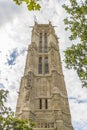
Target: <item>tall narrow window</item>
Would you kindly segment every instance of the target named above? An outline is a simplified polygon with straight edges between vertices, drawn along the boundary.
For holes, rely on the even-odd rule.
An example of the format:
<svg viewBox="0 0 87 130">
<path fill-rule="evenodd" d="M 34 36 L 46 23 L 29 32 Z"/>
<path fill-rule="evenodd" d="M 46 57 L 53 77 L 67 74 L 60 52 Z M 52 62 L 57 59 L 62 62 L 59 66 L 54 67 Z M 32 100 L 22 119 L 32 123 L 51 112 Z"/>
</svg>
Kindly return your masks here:
<svg viewBox="0 0 87 130">
<path fill-rule="evenodd" d="M 46 53 L 48 48 L 47 47 L 47 33 L 45 33 L 44 36 L 44 52 Z"/>
<path fill-rule="evenodd" d="M 49 72 L 49 66 L 48 61 L 48 57 L 45 57 L 45 74 L 48 74 Z"/>
<path fill-rule="evenodd" d="M 41 74 L 42 74 L 42 57 L 39 57 L 38 69 L 38 73 Z"/>
<path fill-rule="evenodd" d="M 42 33 L 40 33 L 40 37 L 39 46 L 39 52 L 42 52 Z"/>
<path fill-rule="evenodd" d="M 45 99 L 45 108 L 48 109 L 48 101 L 49 100 Z"/>
<path fill-rule="evenodd" d="M 39 108 L 42 109 L 42 99 L 40 99 L 39 102 Z"/>
</svg>

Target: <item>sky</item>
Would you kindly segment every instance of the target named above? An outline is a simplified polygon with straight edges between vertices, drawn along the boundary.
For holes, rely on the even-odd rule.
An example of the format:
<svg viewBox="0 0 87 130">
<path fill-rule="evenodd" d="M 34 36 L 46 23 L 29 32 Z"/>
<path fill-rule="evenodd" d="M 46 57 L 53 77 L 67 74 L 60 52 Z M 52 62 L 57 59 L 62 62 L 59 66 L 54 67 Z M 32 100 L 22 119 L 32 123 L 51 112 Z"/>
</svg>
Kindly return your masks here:
<svg viewBox="0 0 87 130">
<path fill-rule="evenodd" d="M 18 94 L 20 83 L 21 78 L 23 75 L 25 65 L 27 50 L 28 46 L 31 42 L 31 33 L 32 29 L 31 26 L 33 26 L 36 18 L 37 22 L 42 24 L 49 23 L 50 20 L 53 26 L 55 26 L 55 30 L 56 34 L 59 38 L 59 45 L 63 70 L 64 78 L 65 76 L 66 87 L 68 95 L 70 108 L 72 118 L 72 122 L 74 129 L 75 130 L 87 130 L 87 90 L 86 88 L 82 88 L 82 85 L 75 71 L 73 70 L 67 70 L 63 61 L 64 57 L 64 53 L 63 52 L 66 48 L 71 46 L 73 42 L 69 41 L 68 36 L 70 35 L 70 31 L 66 32 L 64 29 L 65 25 L 64 26 L 63 20 L 67 15 L 63 8 L 62 9 L 62 4 L 66 3 L 69 4 L 68 0 L 41 0 L 40 2 L 41 6 L 41 10 L 36 12 L 32 11 L 31 12 L 27 10 L 26 4 L 22 4 L 21 6 L 16 5 L 13 1 L 14 0 L 0 0 L 0 89 L 4 88 L 5 89 L 9 90 L 8 100 L 7 105 L 10 106 L 15 111 Z"/>
</svg>

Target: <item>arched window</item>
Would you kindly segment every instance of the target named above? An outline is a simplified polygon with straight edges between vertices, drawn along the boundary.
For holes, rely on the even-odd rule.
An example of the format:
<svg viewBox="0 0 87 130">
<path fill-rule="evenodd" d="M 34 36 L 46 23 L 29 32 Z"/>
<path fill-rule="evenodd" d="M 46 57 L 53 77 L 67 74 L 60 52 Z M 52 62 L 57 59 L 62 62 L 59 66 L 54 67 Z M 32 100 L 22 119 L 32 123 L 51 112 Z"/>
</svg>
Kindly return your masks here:
<svg viewBox="0 0 87 130">
<path fill-rule="evenodd" d="M 47 42 L 47 33 L 45 33 L 44 36 L 44 52 L 46 53 L 48 48 L 47 45 L 48 47 Z"/>
<path fill-rule="evenodd" d="M 42 33 L 40 33 L 40 37 L 39 41 L 40 39 L 39 44 L 39 52 L 42 52 Z"/>
<path fill-rule="evenodd" d="M 39 108 L 42 109 L 42 99 L 39 99 Z"/>
<path fill-rule="evenodd" d="M 48 109 L 48 101 L 49 100 L 45 99 L 45 108 Z"/>
<path fill-rule="evenodd" d="M 41 74 L 42 74 L 42 57 L 39 57 L 38 69 L 38 73 Z"/>
<path fill-rule="evenodd" d="M 48 57 L 45 57 L 45 74 L 48 74 L 49 72 L 49 66 L 48 61 Z"/>
</svg>

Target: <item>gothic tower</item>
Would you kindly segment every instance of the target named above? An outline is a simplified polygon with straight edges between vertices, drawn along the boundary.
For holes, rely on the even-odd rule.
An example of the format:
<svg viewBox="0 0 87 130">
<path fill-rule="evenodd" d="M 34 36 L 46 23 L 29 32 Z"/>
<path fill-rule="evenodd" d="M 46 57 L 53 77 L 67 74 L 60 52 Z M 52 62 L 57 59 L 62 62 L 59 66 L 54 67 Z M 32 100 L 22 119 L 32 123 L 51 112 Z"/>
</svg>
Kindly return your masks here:
<svg viewBox="0 0 87 130">
<path fill-rule="evenodd" d="M 37 130 L 74 130 L 71 123 L 71 118 L 68 101 L 67 93 L 63 75 L 61 62 L 58 43 L 58 39 L 55 33 L 55 32 L 54 28 L 50 22 L 48 23 L 50 24 L 41 24 L 35 23 L 32 32 L 31 44 L 29 45 L 24 74 L 24 75 L 21 80 L 21 83 L 19 91 L 19 95 L 17 103 L 16 112 L 16 116 L 20 117 L 21 118 L 28 118 L 34 122 L 35 122 L 36 126 L 34 129 Z"/>
</svg>

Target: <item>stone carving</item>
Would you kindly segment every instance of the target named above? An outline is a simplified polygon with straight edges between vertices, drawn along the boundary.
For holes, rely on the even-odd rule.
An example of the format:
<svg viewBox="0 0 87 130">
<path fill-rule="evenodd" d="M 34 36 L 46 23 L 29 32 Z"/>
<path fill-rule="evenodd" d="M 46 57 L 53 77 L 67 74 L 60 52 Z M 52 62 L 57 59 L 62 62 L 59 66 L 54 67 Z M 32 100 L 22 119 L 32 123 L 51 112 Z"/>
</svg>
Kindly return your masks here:
<svg viewBox="0 0 87 130">
<path fill-rule="evenodd" d="M 28 101 L 30 96 L 30 92 L 29 87 L 26 86 L 25 89 L 26 93 L 25 97 L 25 101 Z"/>
<path fill-rule="evenodd" d="M 25 98 L 26 101 L 29 100 L 30 94 L 30 89 L 32 86 L 32 72 L 30 71 L 27 76 L 27 86 L 25 88 L 26 93 Z"/>
<path fill-rule="evenodd" d="M 53 88 L 53 93 L 59 93 L 59 89 L 56 87 Z"/>
<path fill-rule="evenodd" d="M 32 49 L 33 47 L 36 51 L 37 50 L 37 46 L 35 42 L 32 42 Z"/>
<path fill-rule="evenodd" d="M 29 45 L 29 50 L 31 55 L 35 54 L 34 53 L 33 46 L 31 45 L 33 44 Z"/>
<path fill-rule="evenodd" d="M 30 45 L 29 48 L 29 66 L 31 69 L 33 65 L 33 61 L 34 51 L 32 47 L 32 45 Z"/>
<path fill-rule="evenodd" d="M 51 55 L 51 60 L 52 68 L 56 68 L 57 64 L 55 56 L 55 50 L 57 50 L 56 44 L 55 46 L 53 43 L 50 43 L 50 47 Z"/>
<path fill-rule="evenodd" d="M 28 74 L 27 79 L 27 86 L 30 87 L 31 87 L 32 79 L 32 74 L 31 70 Z"/>
<path fill-rule="evenodd" d="M 36 58 L 37 54 L 37 46 L 35 42 L 31 42 L 33 43 L 29 46 L 29 66 L 30 70 L 33 70 L 34 67 L 36 62 L 35 62 L 34 58 Z"/>
<path fill-rule="evenodd" d="M 62 120 L 62 115 L 61 111 L 54 111 L 55 120 Z"/>
</svg>

